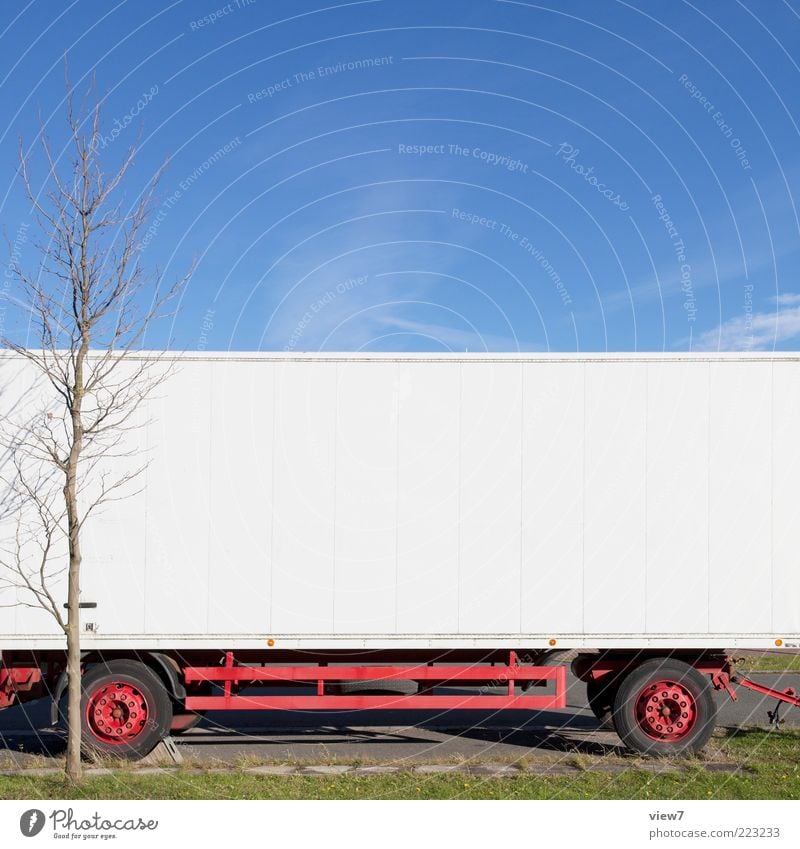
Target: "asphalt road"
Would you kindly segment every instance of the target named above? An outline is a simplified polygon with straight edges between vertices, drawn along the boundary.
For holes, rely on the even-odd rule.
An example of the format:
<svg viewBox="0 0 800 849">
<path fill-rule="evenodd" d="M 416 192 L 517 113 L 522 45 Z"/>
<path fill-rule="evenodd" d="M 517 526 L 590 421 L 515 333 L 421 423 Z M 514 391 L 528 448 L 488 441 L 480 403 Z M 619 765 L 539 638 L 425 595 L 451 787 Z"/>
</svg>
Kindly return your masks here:
<svg viewBox="0 0 800 849">
<path fill-rule="evenodd" d="M 623 753 L 615 733 L 599 730 L 597 721 L 585 705 L 585 686 L 571 677 L 568 689 L 568 709 L 559 712 L 471 711 L 272 712 L 245 711 L 209 713 L 198 727 L 175 739 L 184 758 L 208 764 L 242 764 L 250 762 L 282 762 L 304 764 L 340 762 L 386 764 L 515 762 L 523 758 L 556 759 L 571 755 L 615 755 Z M 48 758 L 63 753 L 63 735 L 49 727 L 49 703 L 42 700 L 0 712 L 0 759 L 18 765 L 46 765 Z M 739 687 L 736 703 L 723 693 L 717 694 L 720 726 L 737 729 L 768 725 L 767 711 L 774 708 L 775 702 Z M 751 677 L 773 688 L 800 687 L 800 674 L 761 673 Z M 800 727 L 800 708 L 781 708 L 787 727 Z"/>
</svg>

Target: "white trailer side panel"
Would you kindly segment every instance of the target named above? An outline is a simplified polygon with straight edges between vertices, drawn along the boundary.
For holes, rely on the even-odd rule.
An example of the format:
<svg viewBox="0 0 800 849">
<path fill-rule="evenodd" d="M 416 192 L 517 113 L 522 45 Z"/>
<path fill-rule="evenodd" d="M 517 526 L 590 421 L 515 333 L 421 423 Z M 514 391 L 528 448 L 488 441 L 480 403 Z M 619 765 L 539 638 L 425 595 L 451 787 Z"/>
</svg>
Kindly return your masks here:
<svg viewBox="0 0 800 849">
<path fill-rule="evenodd" d="M 703 633 L 709 630 L 708 581 L 708 563 L 709 471 L 707 461 L 709 445 L 709 369 L 706 363 L 650 363 L 648 367 L 648 385 L 646 498 L 647 592 L 645 619 L 648 630 L 657 633 L 676 631 L 687 633 Z"/>
<path fill-rule="evenodd" d="M 205 633 L 208 629 L 210 555 L 209 546 L 210 491 L 212 454 L 210 402 L 214 365 L 194 361 L 182 365 L 179 372 L 157 391 L 147 407 L 151 422 L 148 428 L 148 462 L 145 479 L 146 541 L 144 628 L 146 634 L 177 633 Z M 98 602 L 97 619 L 103 633 L 109 627 L 103 614 L 104 600 L 90 599 Z M 87 571 L 97 568 L 97 564 L 88 562 Z M 248 473 L 248 487 L 253 484 Z"/>
<path fill-rule="evenodd" d="M 512 633 L 520 630 L 521 530 L 521 481 L 522 369 L 519 363 L 497 364 L 477 363 L 472 367 L 461 367 L 460 512 L 459 539 L 459 633 Z"/>
<path fill-rule="evenodd" d="M 84 612 L 86 646 L 258 648 L 274 639 L 276 647 L 539 647 L 554 639 L 560 647 L 712 647 L 800 645 L 800 362 L 795 356 L 514 355 L 235 355 L 184 356 L 175 372 L 141 411 L 142 426 L 123 442 L 148 462 L 141 493 L 111 504 L 86 526 L 83 599 L 98 605 Z M 61 646 L 57 628 L 45 612 L 12 605 L 28 597 L 7 578 L 0 586 L 0 648 Z M 5 430 L 27 409 L 51 405 L 42 386 L 31 392 L 32 368 L 16 356 L 0 358 L 0 409 Z M 4 557 L 13 546 L 15 515 L 0 516 Z M 121 460 L 108 458 L 106 469 L 119 473 Z M 53 591 L 65 597 L 63 580 Z"/>
<path fill-rule="evenodd" d="M 800 424 L 800 369 L 796 363 L 774 362 L 772 366 L 773 383 L 772 392 L 773 425 L 772 476 L 772 564 L 770 588 L 772 619 L 769 630 L 784 633 L 796 632 L 800 627 L 800 441 L 798 428 Z"/>
<path fill-rule="evenodd" d="M 274 412 L 274 365 L 244 362 L 238 369 L 230 369 L 225 363 L 215 362 L 212 366 L 212 382 L 210 394 L 210 429 L 209 484 L 207 529 L 197 529 L 208 534 L 209 556 L 208 589 L 208 630 L 213 633 L 258 632 L 269 626 L 272 535 Z M 242 470 L 247 470 L 249 487 L 242 487 Z M 249 399 L 245 410 L 240 409 L 242 398 Z"/>
<path fill-rule="evenodd" d="M 276 364 L 274 469 L 272 522 L 273 528 L 272 570 L 270 600 L 271 626 L 264 629 L 275 633 L 322 634 L 334 632 L 335 488 L 336 429 L 336 363 L 294 363 Z"/>
<path fill-rule="evenodd" d="M 645 468 L 647 393 L 647 365 L 637 362 L 587 364 L 586 371 L 584 513 L 583 537 L 584 541 L 584 630 L 595 633 L 642 633 L 646 631 L 645 619 L 647 591 Z"/>
<path fill-rule="evenodd" d="M 451 633 L 458 633 L 459 606 L 460 402 L 460 363 L 399 363 L 399 399 L 401 408 L 398 437 L 397 598 L 397 631 L 402 634 L 431 633 L 439 629 Z"/>
<path fill-rule="evenodd" d="M 88 601 L 103 600 L 103 607 L 83 611 L 84 626 L 98 623 L 98 614 L 105 621 L 112 621 L 120 633 L 141 633 L 145 632 L 147 597 L 146 565 L 147 561 L 147 472 L 136 473 L 146 464 L 148 432 L 145 409 L 139 409 L 128 422 L 131 427 L 116 450 L 129 456 L 116 458 L 113 465 L 118 469 L 117 480 L 126 472 L 135 476 L 130 485 L 110 494 L 122 499 L 111 501 L 90 518 L 87 528 L 91 527 L 91 533 L 86 533 L 82 550 L 86 567 L 82 569 L 81 582 L 82 598 Z M 84 505 L 98 495 L 98 483 L 96 476 L 84 498 Z"/>
<path fill-rule="evenodd" d="M 397 499 L 397 457 L 399 404 L 398 369 L 395 363 L 354 363 L 337 370 L 335 493 L 336 535 L 334 549 L 334 632 L 338 634 L 391 633 L 396 631 Z"/>
<path fill-rule="evenodd" d="M 709 451 L 710 498 L 708 583 L 709 587 L 709 632 L 732 632 L 744 620 L 754 631 L 770 631 L 772 619 L 772 488 L 771 484 L 773 441 L 771 429 L 772 409 L 772 367 L 770 363 L 745 363 L 714 363 L 710 365 L 710 410 L 712 438 Z"/>
<path fill-rule="evenodd" d="M 583 629 L 584 572 L 583 567 L 584 382 L 585 368 L 583 363 L 529 363 L 524 365 L 523 380 L 524 418 L 523 422 L 522 493 L 521 628 L 523 632 L 580 633 Z M 552 568 L 542 569 L 541 563 L 550 563 Z"/>
</svg>

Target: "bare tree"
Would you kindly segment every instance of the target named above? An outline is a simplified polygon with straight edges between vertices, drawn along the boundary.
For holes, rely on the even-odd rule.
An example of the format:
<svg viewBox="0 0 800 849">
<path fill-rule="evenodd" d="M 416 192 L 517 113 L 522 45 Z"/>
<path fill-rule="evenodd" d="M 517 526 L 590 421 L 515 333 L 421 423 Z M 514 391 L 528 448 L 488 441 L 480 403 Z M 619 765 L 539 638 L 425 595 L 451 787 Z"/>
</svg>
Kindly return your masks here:
<svg viewBox="0 0 800 849">
<path fill-rule="evenodd" d="M 39 142 L 47 172 L 41 190 L 36 189 L 24 147 L 20 142 L 20 174 L 37 223 L 34 245 L 39 263 L 36 273 L 27 273 L 13 256 L 10 267 L 20 291 L 17 302 L 29 312 L 29 341 L 3 337 L 2 343 L 26 361 L 39 386 L 30 390 L 31 404 L 19 404 L 19 421 L 5 422 L 3 440 L 6 453 L 6 510 L 16 518 L 16 534 L 2 557 L 8 582 L 21 589 L 22 603 L 48 610 L 66 636 L 67 700 L 67 776 L 74 781 L 81 779 L 81 678 L 80 583 L 83 535 L 87 520 L 106 502 L 128 496 L 144 465 L 113 460 L 129 453 L 125 433 L 143 425 L 134 413 L 170 372 L 168 355 L 141 357 L 141 347 L 149 328 L 169 311 L 171 303 L 187 284 L 192 270 L 168 287 L 157 269 L 148 274 L 142 266 L 142 237 L 150 220 L 161 172 L 156 173 L 136 199 L 128 205 L 122 188 L 134 164 L 137 144 L 128 149 L 110 174 L 101 161 L 101 109 L 93 85 L 76 109 L 68 81 L 66 107 L 69 143 L 57 157 L 40 120 Z M 53 584 L 67 572 L 66 618 Z"/>
</svg>

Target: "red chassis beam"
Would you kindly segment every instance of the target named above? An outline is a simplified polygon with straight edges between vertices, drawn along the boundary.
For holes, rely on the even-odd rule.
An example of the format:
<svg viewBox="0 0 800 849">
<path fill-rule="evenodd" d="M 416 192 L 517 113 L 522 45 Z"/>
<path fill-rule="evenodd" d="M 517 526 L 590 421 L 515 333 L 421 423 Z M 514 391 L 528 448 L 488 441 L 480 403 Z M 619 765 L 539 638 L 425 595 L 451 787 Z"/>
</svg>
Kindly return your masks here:
<svg viewBox="0 0 800 849">
<path fill-rule="evenodd" d="M 534 681 L 557 680 L 560 671 L 565 675 L 565 667 L 503 666 L 426 666 L 295 666 L 257 667 L 241 666 L 187 667 L 184 671 L 185 682 L 220 681 L 249 682 L 267 681 L 274 682 L 290 682 L 389 680 L 420 680 L 444 682 L 461 681 L 496 682 L 503 684 L 510 680 L 521 681 Z"/>
<path fill-rule="evenodd" d="M 779 691 L 752 681 L 746 678 L 731 679 L 737 684 L 760 694 L 773 697 L 780 701 L 784 702 L 800 708 L 800 698 L 793 688 L 788 688 L 782 691 Z"/>
<path fill-rule="evenodd" d="M 566 706 L 566 666 L 541 667 L 516 665 L 516 654 L 511 652 L 508 665 L 486 666 L 440 666 L 428 665 L 406 666 L 234 666 L 232 653 L 227 653 L 225 666 L 186 667 L 183 672 L 186 683 L 218 682 L 224 685 L 224 694 L 219 696 L 198 695 L 186 697 L 185 706 L 188 710 L 238 709 L 244 710 L 295 709 L 301 710 L 360 709 L 559 709 Z M 325 693 L 325 682 L 392 680 L 426 681 L 425 693 L 418 695 L 333 695 Z M 239 695 L 232 692 L 233 685 L 299 683 L 317 684 L 317 695 Z M 480 683 L 492 686 L 507 686 L 506 695 L 431 695 L 432 686 L 458 682 Z M 517 695 L 514 688 L 517 682 L 545 683 L 554 681 L 554 692 L 534 695 Z"/>
<path fill-rule="evenodd" d="M 192 711 L 221 710 L 321 710 L 402 709 L 522 709 L 526 710 L 563 709 L 566 705 L 562 688 L 562 692 L 550 695 L 494 696 L 483 695 L 467 696 L 376 695 L 308 696 L 244 696 L 240 695 L 222 696 L 190 696 L 185 699 L 185 709 Z"/>
</svg>

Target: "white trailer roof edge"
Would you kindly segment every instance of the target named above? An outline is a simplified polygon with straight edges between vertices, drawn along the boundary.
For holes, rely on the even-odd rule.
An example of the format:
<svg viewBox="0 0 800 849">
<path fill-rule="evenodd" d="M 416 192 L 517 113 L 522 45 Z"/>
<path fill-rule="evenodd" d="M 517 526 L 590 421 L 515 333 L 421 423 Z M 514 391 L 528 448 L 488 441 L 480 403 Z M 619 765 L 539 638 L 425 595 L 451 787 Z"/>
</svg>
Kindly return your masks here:
<svg viewBox="0 0 800 849">
<path fill-rule="evenodd" d="M 182 351 L 157 351 L 147 350 L 125 355 L 131 361 L 152 359 L 207 362 L 385 362 L 484 362 L 488 363 L 515 362 L 525 363 L 596 362 L 800 362 L 800 352 L 713 352 L 703 353 L 681 352 L 596 352 L 582 353 L 560 352 L 497 352 L 463 353 L 401 352 L 379 353 L 343 352 L 247 352 L 223 351 L 208 352 Z M 0 358 L 24 359 L 25 355 L 12 350 L 0 350 Z M 91 352 L 89 356 L 104 356 L 105 352 L 99 349 Z"/>
</svg>

